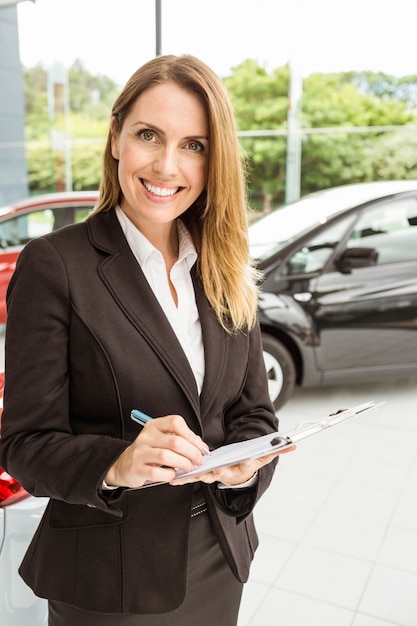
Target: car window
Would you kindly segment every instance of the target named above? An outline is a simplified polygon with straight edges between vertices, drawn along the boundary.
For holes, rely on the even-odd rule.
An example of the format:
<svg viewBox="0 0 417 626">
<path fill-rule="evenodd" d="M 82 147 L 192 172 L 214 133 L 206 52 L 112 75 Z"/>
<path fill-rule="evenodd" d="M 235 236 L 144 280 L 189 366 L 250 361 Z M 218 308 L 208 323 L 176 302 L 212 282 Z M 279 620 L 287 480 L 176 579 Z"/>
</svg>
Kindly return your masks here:
<svg viewBox="0 0 417 626">
<path fill-rule="evenodd" d="M 375 249 L 376 253 L 376 261 L 379 265 L 404 261 L 417 260 L 417 198 L 408 198 L 383 204 L 363 211 L 351 234 L 347 243 L 348 248 L 362 247 Z"/>
<path fill-rule="evenodd" d="M 353 222 L 357 215 L 350 215 L 332 224 L 325 227 L 317 234 L 309 240 L 305 241 L 301 247 L 294 253 L 289 258 L 282 269 L 281 274 L 286 276 L 290 276 L 298 274 L 308 274 L 317 272 L 322 270 L 332 253 L 334 249 Z"/>
<path fill-rule="evenodd" d="M 66 207 L 48 208 L 37 210 L 13 217 L 0 223 L 0 244 L 3 249 L 5 248 L 24 245 L 32 239 L 49 233 L 63 226 L 82 221 L 86 218 L 91 209 L 91 206 L 64 206 Z"/>
</svg>

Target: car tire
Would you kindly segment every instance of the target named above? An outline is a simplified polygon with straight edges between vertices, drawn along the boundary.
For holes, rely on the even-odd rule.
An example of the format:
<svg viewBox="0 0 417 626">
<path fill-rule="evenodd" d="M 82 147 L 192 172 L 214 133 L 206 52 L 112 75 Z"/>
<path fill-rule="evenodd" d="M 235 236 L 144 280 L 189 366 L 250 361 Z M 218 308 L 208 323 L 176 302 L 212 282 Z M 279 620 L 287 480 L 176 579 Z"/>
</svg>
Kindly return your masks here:
<svg viewBox="0 0 417 626">
<path fill-rule="evenodd" d="M 289 351 L 281 342 L 270 335 L 263 333 L 262 336 L 264 360 L 268 379 L 268 386 L 270 398 L 276 411 L 283 406 L 293 394 L 296 382 L 296 371 L 294 362 Z"/>
</svg>

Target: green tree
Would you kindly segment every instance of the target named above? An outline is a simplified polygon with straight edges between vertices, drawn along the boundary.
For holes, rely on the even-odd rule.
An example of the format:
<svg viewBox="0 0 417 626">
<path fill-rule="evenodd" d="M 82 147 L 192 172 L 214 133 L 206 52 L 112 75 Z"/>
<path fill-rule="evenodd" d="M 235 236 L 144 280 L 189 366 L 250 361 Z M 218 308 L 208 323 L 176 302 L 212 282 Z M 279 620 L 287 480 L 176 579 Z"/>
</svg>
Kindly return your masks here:
<svg viewBox="0 0 417 626">
<path fill-rule="evenodd" d="M 115 82 L 104 76 L 93 76 L 85 69 L 80 61 L 76 61 L 68 72 L 70 120 L 69 125 L 71 152 L 72 181 L 74 189 L 95 189 L 99 187 L 104 138 L 107 131 L 112 104 L 117 96 L 118 88 Z M 63 159 L 65 155 L 56 155 L 52 150 L 50 133 L 51 129 L 47 88 L 47 71 L 39 65 L 31 69 L 24 69 L 26 106 L 26 138 L 28 142 L 27 157 L 28 165 L 29 185 L 32 193 L 48 192 L 54 190 L 56 185 L 55 174 L 57 160 Z"/>
<path fill-rule="evenodd" d="M 345 73 L 339 74 L 313 74 L 304 80 L 302 117 L 302 125 L 308 129 L 330 129 L 335 126 L 335 133 L 324 132 L 320 134 L 307 134 L 303 145 L 301 190 L 303 194 L 312 191 L 335 185 L 372 180 L 375 171 L 369 158 L 371 151 L 370 146 L 375 146 L 384 137 L 384 132 L 338 133 L 336 127 L 359 127 L 400 126 L 412 122 L 414 117 L 405 102 L 392 98 L 386 87 L 383 97 L 373 94 L 371 89 L 359 89 L 355 83 L 348 81 Z M 372 84 L 367 73 L 363 76 Z"/>
<path fill-rule="evenodd" d="M 405 125 L 404 130 L 400 131 L 387 133 L 380 137 L 377 142 L 369 143 L 365 155 L 371 167 L 371 179 L 417 179 L 417 129 L 408 129 Z"/>
<path fill-rule="evenodd" d="M 24 68 L 24 88 L 26 113 L 25 136 L 28 141 L 45 139 L 49 132 L 49 118 L 48 107 L 47 84 L 47 77 L 46 72 L 40 64 L 29 70 Z"/>
<path fill-rule="evenodd" d="M 118 94 L 119 86 L 113 81 L 107 77 L 102 75 L 93 76 L 84 67 L 80 60 L 76 60 L 69 70 L 68 74 L 70 107 L 71 112 L 81 112 L 86 116 L 104 118 L 108 118 L 110 112 L 113 104 Z"/>
<path fill-rule="evenodd" d="M 301 194 L 335 185 L 384 178 L 407 178 L 416 177 L 417 76 L 398 78 L 381 73 L 363 72 L 346 72 L 329 74 L 314 74 L 304 79 L 301 112 L 301 126 L 303 132 L 301 186 Z M 242 153 L 246 159 L 252 207 L 267 210 L 272 202 L 279 203 L 284 200 L 286 167 L 288 98 L 290 71 L 287 64 L 270 72 L 253 60 L 247 59 L 237 66 L 224 81 L 231 95 L 241 133 Z M 102 153 L 112 105 L 118 93 L 118 86 L 106 76 L 92 76 L 79 60 L 69 69 L 70 130 L 73 189 L 93 189 L 99 187 Z M 30 186 L 32 192 L 53 190 L 56 156 L 51 152 L 46 70 L 39 66 L 24 70 L 27 117 L 26 131 Z M 399 127 L 399 132 L 382 130 L 378 127 Z"/>
<path fill-rule="evenodd" d="M 28 167 L 29 188 L 31 193 L 43 193 L 55 191 L 55 169 L 54 158 L 48 142 L 38 142 L 35 144 L 29 144 L 26 152 Z"/>
<path fill-rule="evenodd" d="M 409 110 L 416 111 L 417 107 L 417 75 L 401 77 L 396 77 L 380 72 L 375 73 L 368 71 L 362 72 L 348 72 L 344 73 L 344 79 L 356 85 L 361 93 L 368 93 L 383 99 L 389 98 L 401 101 L 406 104 Z"/>
<path fill-rule="evenodd" d="M 224 80 L 226 86 L 230 92 L 240 131 L 280 130 L 285 131 L 287 123 L 289 70 L 287 66 L 275 70 L 270 74 L 266 69 L 255 62 L 249 59 L 233 69 L 233 74 Z M 251 206 L 257 207 L 257 198 L 261 197 L 262 209 L 267 210 L 272 199 L 281 200 L 285 189 L 285 162 L 286 140 L 285 135 L 267 138 L 242 137 L 242 145 L 248 160 L 248 181 L 252 196 Z"/>
</svg>

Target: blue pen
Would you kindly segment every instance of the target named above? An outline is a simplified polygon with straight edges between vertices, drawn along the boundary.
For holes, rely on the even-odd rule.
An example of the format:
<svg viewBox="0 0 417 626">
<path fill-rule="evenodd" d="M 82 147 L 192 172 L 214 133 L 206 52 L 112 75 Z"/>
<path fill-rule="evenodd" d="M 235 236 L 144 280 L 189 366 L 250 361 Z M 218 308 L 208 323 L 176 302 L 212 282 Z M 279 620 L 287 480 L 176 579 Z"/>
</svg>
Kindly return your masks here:
<svg viewBox="0 0 417 626">
<path fill-rule="evenodd" d="M 142 426 L 146 424 L 147 422 L 152 420 L 153 418 L 151 417 L 145 413 L 137 409 L 133 409 L 131 412 L 131 418 L 141 424 Z"/>
<path fill-rule="evenodd" d="M 148 422 L 152 420 L 153 418 L 145 413 L 141 411 L 138 409 L 133 409 L 131 412 L 131 419 L 137 422 L 143 426 Z M 210 455 L 210 452 L 208 448 L 202 448 L 201 451 L 203 455 Z"/>
</svg>

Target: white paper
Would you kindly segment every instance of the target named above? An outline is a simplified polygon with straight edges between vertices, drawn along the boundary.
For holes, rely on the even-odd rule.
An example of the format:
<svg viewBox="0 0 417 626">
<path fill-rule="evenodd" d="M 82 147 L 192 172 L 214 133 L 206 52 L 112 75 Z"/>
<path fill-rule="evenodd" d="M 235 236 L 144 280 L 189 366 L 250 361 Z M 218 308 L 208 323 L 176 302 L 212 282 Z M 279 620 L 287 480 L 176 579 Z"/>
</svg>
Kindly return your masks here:
<svg viewBox="0 0 417 626">
<path fill-rule="evenodd" d="M 212 451 L 209 455 L 203 457 L 203 464 L 188 472 L 177 470 L 177 478 L 196 476 L 223 467 L 234 465 L 251 459 L 260 458 L 274 452 L 288 448 L 302 440 L 337 424 L 382 405 L 383 403 L 368 402 L 349 409 L 340 410 L 320 420 L 300 423 L 295 429 L 285 434 L 278 432 L 272 433 L 245 441 L 225 445 Z"/>
</svg>

